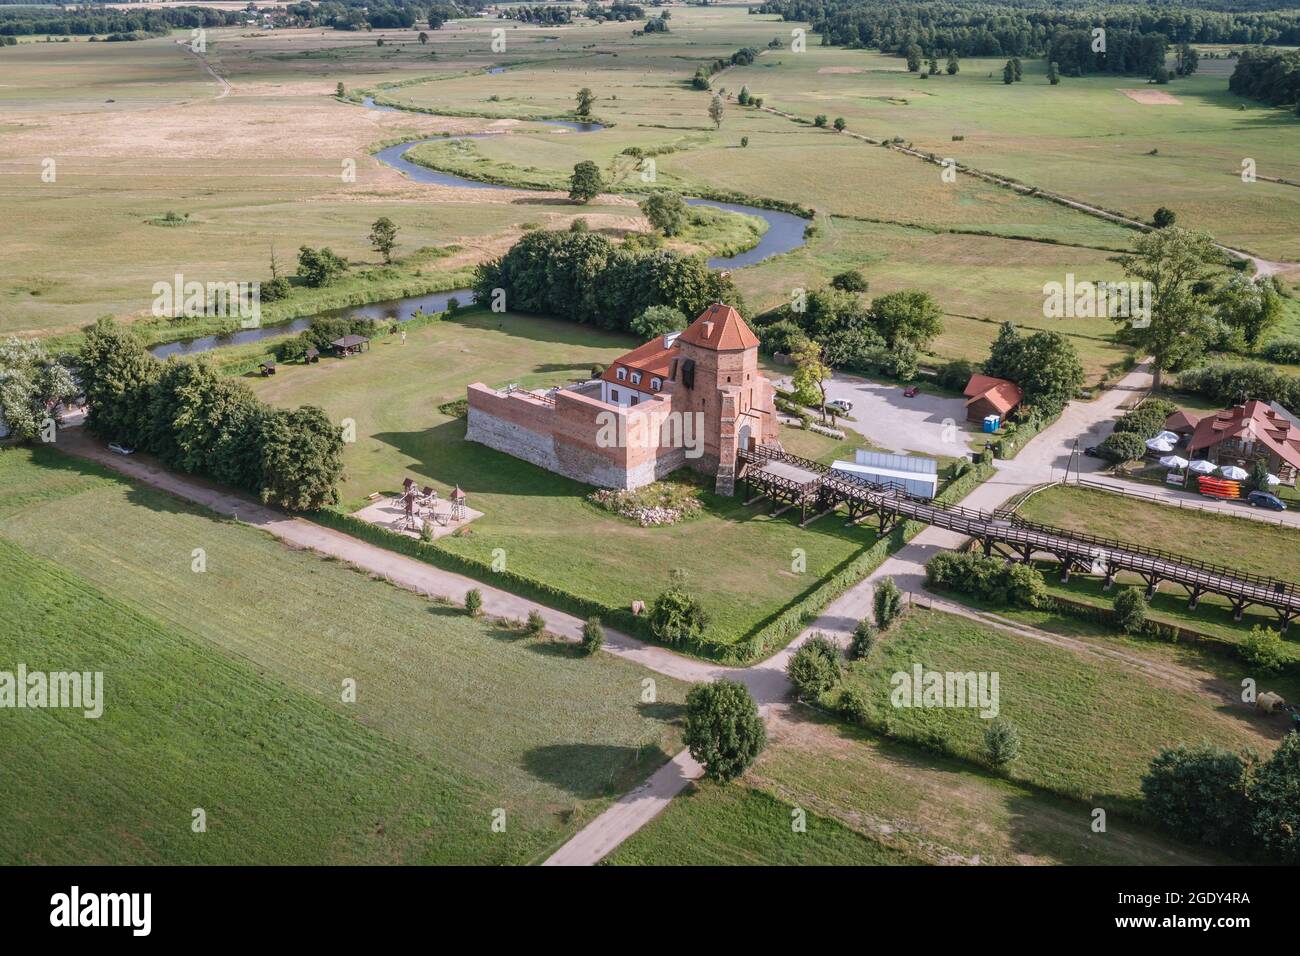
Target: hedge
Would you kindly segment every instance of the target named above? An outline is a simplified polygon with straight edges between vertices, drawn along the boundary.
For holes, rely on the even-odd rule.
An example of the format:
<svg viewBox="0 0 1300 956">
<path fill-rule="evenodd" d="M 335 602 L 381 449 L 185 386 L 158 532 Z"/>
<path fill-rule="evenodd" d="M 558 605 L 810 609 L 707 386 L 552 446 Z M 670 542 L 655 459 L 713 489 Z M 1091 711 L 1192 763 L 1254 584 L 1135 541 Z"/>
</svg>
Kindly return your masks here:
<svg viewBox="0 0 1300 956">
<path fill-rule="evenodd" d="M 511 571 L 494 571 L 489 563 L 447 551 L 437 546 L 332 510 L 324 510 L 308 516 L 320 524 L 443 569 L 498 586 L 513 593 L 584 619 L 596 615 L 605 623 L 639 639 L 709 659 L 736 665 L 753 663 L 783 647 L 835 599 L 862 580 L 926 526 L 913 520 L 901 523 L 888 535 L 841 564 L 832 574 L 798 600 L 733 644 L 706 639 L 670 645 L 657 640 L 650 631 L 647 617 L 633 615 L 629 608 L 617 607 L 578 596 Z M 951 482 L 935 500 L 944 504 L 957 502 L 995 471 L 990 464 L 974 465 L 968 472 Z"/>
<path fill-rule="evenodd" d="M 774 619 L 737 644 L 727 646 L 729 650 L 744 650 L 742 654 L 728 655 L 727 662 L 742 663 L 758 660 L 786 645 L 812 621 L 833 601 L 876 569 L 893 553 L 922 531 L 927 526 L 911 520 L 899 524 L 889 535 L 843 563 L 826 579 L 797 602 L 789 606 Z M 943 504 L 955 503 L 994 473 L 994 467 L 989 464 L 978 464 L 953 481 L 934 500 Z"/>
</svg>

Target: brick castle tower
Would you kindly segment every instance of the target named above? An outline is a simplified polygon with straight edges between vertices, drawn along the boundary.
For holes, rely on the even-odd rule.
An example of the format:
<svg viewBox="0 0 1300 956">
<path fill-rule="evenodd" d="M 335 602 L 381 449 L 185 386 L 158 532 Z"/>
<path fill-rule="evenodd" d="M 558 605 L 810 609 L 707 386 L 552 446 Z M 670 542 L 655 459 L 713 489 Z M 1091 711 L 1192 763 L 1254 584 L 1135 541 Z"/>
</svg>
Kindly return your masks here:
<svg viewBox="0 0 1300 956">
<path fill-rule="evenodd" d="M 740 449 L 778 442 L 778 425 L 774 403 L 775 392 L 772 383 L 758 371 L 758 339 L 733 307 L 717 302 L 706 309 L 677 339 L 676 345 L 681 354 L 675 380 L 674 408 L 683 412 L 701 413 L 703 428 L 703 457 L 689 462 L 694 469 L 715 476 L 717 494 L 733 495 L 736 457 Z"/>
</svg>

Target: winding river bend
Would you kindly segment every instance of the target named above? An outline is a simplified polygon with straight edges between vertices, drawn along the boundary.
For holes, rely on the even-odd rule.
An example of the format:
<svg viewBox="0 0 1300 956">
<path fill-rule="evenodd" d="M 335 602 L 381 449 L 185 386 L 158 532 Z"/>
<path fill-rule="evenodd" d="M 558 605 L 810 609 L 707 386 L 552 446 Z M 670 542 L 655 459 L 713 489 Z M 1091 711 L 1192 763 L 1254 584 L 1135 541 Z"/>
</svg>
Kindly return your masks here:
<svg viewBox="0 0 1300 956">
<path fill-rule="evenodd" d="M 281 324 L 175 341 L 153 347 L 150 351 L 159 358 L 198 353 L 225 346 L 245 344 L 296 333 L 308 327 L 313 319 L 323 317 L 366 318 L 390 322 L 404 322 L 418 311 L 427 313 L 444 311 L 452 297 L 466 305 L 472 298 L 472 289 L 457 289 L 322 312 Z M 718 256 L 707 261 L 711 268 L 723 270 L 749 266 L 804 245 L 805 220 L 793 214 L 741 204 L 687 197 L 688 205 L 710 207 L 763 218 L 768 227 L 758 243 L 750 249 L 732 256 Z M 434 137 L 385 148 L 374 155 L 379 161 L 397 170 L 415 182 L 487 190 L 530 191 L 473 180 L 432 169 L 408 160 L 405 154 L 419 146 L 461 139 L 476 139 L 504 135 L 500 133 L 474 133 L 456 137 Z M 536 122 L 567 128 L 576 133 L 594 133 L 605 128 L 602 124 L 553 120 Z M 374 103 L 372 97 L 365 97 L 362 104 L 367 108 L 387 112 L 401 112 L 397 108 Z"/>
</svg>

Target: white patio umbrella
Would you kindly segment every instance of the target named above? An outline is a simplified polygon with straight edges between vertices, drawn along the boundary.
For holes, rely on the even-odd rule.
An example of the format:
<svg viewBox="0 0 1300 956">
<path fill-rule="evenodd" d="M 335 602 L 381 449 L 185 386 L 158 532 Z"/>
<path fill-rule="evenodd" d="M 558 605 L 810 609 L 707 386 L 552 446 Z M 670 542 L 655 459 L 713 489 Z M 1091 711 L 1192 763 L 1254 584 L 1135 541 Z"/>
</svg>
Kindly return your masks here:
<svg viewBox="0 0 1300 956">
<path fill-rule="evenodd" d="M 1166 430 L 1161 432 L 1154 438 L 1166 441 L 1176 444 L 1180 440 L 1180 436 L 1176 433 Z"/>
<path fill-rule="evenodd" d="M 1276 476 L 1272 474 L 1268 474 L 1265 479 L 1267 484 L 1271 486 L 1276 485 L 1280 483 L 1280 479 Z"/>
<path fill-rule="evenodd" d="M 1248 472 L 1237 466 L 1229 465 L 1224 466 L 1219 469 L 1221 475 L 1229 480 L 1240 481 L 1244 480 L 1248 478 Z"/>
<path fill-rule="evenodd" d="M 1176 470 L 1182 470 L 1188 467 L 1188 461 L 1176 455 L 1169 455 L 1159 459 L 1159 464 L 1168 468 Z"/>
<path fill-rule="evenodd" d="M 1174 447 L 1173 443 L 1159 437 L 1150 439 L 1145 442 L 1146 446 L 1149 450 L 1161 453 L 1167 453 L 1172 451 Z"/>
<path fill-rule="evenodd" d="M 1191 461 L 1187 466 L 1188 470 L 1194 473 L 1201 474 L 1209 474 L 1215 471 L 1217 467 L 1214 463 L 1203 459 Z"/>
</svg>

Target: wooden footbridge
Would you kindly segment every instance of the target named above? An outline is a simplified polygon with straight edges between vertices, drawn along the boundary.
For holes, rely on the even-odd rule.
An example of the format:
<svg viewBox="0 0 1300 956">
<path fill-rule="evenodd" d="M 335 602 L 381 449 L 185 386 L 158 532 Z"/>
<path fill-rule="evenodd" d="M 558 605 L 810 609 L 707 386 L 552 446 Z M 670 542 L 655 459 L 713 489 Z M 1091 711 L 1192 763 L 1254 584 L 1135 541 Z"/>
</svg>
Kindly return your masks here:
<svg viewBox="0 0 1300 956">
<path fill-rule="evenodd" d="M 1278 616 L 1282 632 L 1300 613 L 1300 585 L 1205 562 L 1152 547 L 1031 523 L 1009 512 L 988 513 L 915 497 L 894 483 L 878 484 L 784 452 L 776 447 L 762 446 L 739 452 L 740 478 L 746 505 L 765 497 L 774 502 L 774 515 L 799 507 L 802 527 L 843 507 L 854 525 L 874 516 L 882 535 L 909 519 L 962 534 L 983 548 L 983 553 L 1025 562 L 1046 554 L 1061 564 L 1063 581 L 1075 570 L 1101 575 L 1108 590 L 1119 572 L 1136 573 L 1146 584 L 1149 598 L 1165 580 L 1184 587 L 1192 609 L 1207 592 L 1227 598 L 1238 621 L 1246 607 L 1256 605 L 1271 608 Z"/>
</svg>

